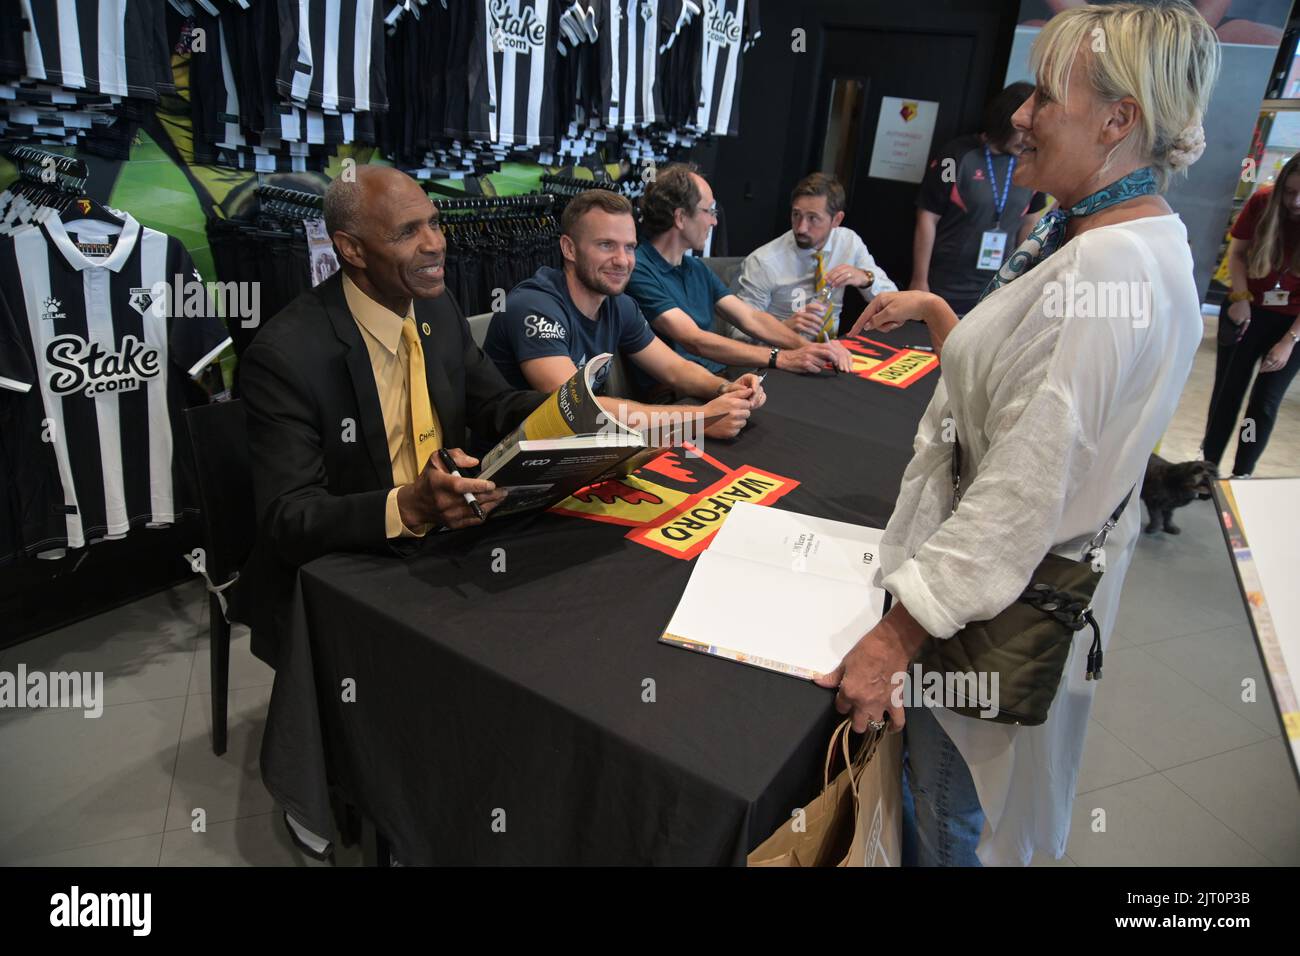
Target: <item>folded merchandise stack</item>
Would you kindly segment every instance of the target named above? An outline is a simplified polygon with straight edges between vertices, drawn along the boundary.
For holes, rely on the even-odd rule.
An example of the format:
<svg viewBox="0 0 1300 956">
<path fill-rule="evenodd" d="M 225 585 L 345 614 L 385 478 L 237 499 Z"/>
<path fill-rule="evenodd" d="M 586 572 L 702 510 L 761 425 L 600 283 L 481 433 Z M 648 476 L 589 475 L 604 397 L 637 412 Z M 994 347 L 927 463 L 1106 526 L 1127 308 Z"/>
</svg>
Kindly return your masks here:
<svg viewBox="0 0 1300 956">
<path fill-rule="evenodd" d="M 636 165 L 663 161 L 693 145 L 701 134 L 735 133 L 741 53 L 759 34 L 756 0 L 328 0 L 237 0 L 222 7 L 218 15 L 195 9 L 192 25 L 209 37 L 206 53 L 192 52 L 191 64 L 196 156 L 201 160 L 266 171 L 319 169 L 340 143 L 376 144 L 395 164 L 419 178 L 460 178 L 494 172 L 506 159 L 564 166 L 600 154 L 610 160 L 623 156 Z"/>
<path fill-rule="evenodd" d="M 493 172 L 508 158 L 561 166 L 586 160 L 627 158 L 636 167 L 663 162 L 704 136 L 736 133 L 741 54 L 758 36 L 758 0 L 75 0 L 28 0 L 0 4 L 0 138 L 9 142 L 74 146 L 125 159 L 136 126 L 172 87 L 171 48 L 187 59 L 194 161 L 265 172 L 322 171 L 340 145 L 380 146 L 398 165 L 420 178 L 456 178 Z"/>
<path fill-rule="evenodd" d="M 737 135 L 743 55 L 761 35 L 758 0 L 574 0 L 561 16 L 557 81 L 557 156 L 576 160 L 601 148 L 609 159 L 623 158 L 637 171 L 667 163 L 714 135 Z"/>
<path fill-rule="evenodd" d="M 733 133 L 741 45 L 757 38 L 757 0 L 407 0 L 390 8 L 386 71 L 394 109 L 379 124 L 379 145 L 400 167 L 423 179 L 488 173 L 506 159 L 537 162 L 546 166 L 575 164 L 598 153 L 610 161 L 622 157 L 637 165 L 665 162 L 719 126 Z M 708 103 L 701 95 L 706 76 L 712 81 Z"/>
<path fill-rule="evenodd" d="M 758 0 L 702 0 L 702 13 L 681 23 L 662 48 L 658 68 L 662 78 L 662 104 L 657 121 L 636 130 L 622 144 L 623 155 L 635 166 L 660 165 L 712 136 L 737 135 L 743 56 L 761 36 Z"/>
<path fill-rule="evenodd" d="M 412 0 L 394 5 L 387 16 L 386 73 L 392 108 L 377 124 L 380 149 L 400 167 L 419 179 L 464 177 L 495 172 L 514 150 L 512 141 L 496 141 L 487 129 L 478 136 L 471 134 L 471 117 L 482 118 L 489 102 L 485 69 L 485 25 L 491 16 L 486 0 Z M 497 20 L 510 17 L 510 3 L 498 4 Z M 529 72 L 521 75 L 520 90 L 530 80 Z"/>
<path fill-rule="evenodd" d="M 182 43 L 190 54 L 190 89 L 195 161 L 263 172 L 323 171 L 340 144 L 373 145 L 376 141 L 376 116 L 387 110 L 383 0 L 305 0 L 241 0 L 246 6 L 227 4 L 215 9 L 211 0 L 194 9 L 182 31 Z"/>
<path fill-rule="evenodd" d="M 558 92 L 557 156 L 575 161 L 602 148 L 608 156 L 622 156 L 634 165 L 668 157 L 666 149 L 650 137 L 655 130 L 671 127 L 666 105 L 677 93 L 681 77 L 668 68 L 672 49 L 680 35 L 697 24 L 702 7 L 694 0 L 575 0 L 560 17 Z"/>
<path fill-rule="evenodd" d="M 126 159 L 137 127 L 155 107 L 161 94 L 174 92 L 165 27 L 164 0 L 29 0 L 0 4 L 0 142 L 77 147 L 85 152 L 115 159 Z"/>
<path fill-rule="evenodd" d="M 555 115 L 553 160 L 545 165 L 565 165 L 578 162 L 597 151 L 606 139 L 602 106 L 602 92 L 599 21 L 596 9 L 575 1 L 560 14 L 556 41 L 555 78 Z"/>
</svg>

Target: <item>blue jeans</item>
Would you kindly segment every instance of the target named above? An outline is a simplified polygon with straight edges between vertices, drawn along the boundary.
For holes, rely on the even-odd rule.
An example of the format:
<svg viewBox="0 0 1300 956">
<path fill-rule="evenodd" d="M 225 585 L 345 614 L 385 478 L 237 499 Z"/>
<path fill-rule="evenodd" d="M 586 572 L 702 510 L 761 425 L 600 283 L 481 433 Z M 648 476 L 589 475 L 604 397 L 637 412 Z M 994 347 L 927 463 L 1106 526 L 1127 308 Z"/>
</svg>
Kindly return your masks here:
<svg viewBox="0 0 1300 956">
<path fill-rule="evenodd" d="M 969 770 L 964 760 L 929 708 L 911 706 L 905 710 L 902 803 L 902 865 L 907 866 L 981 866 L 975 852 L 984 826 L 984 817 Z"/>
</svg>

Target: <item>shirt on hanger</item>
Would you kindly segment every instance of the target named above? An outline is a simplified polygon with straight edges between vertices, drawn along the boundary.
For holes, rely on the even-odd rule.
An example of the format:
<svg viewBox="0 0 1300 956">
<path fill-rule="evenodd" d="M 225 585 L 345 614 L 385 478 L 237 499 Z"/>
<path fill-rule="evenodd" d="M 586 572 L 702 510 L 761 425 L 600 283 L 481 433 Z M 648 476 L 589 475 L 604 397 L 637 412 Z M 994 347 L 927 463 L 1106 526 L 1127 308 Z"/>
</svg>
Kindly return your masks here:
<svg viewBox="0 0 1300 956">
<path fill-rule="evenodd" d="M 281 96 L 300 106 L 308 106 L 326 110 L 365 111 L 387 109 L 383 5 L 379 0 L 336 0 L 332 3 L 303 3 L 298 0 L 278 0 L 281 52 L 277 84 Z"/>
<path fill-rule="evenodd" d="M 601 80 L 601 108 L 599 118 L 609 128 L 632 129 L 635 125 L 652 123 L 664 119 L 662 90 L 671 77 L 660 75 L 660 51 L 670 44 L 680 30 L 700 10 L 694 0 L 598 0 L 592 7 L 598 34 Z"/>
<path fill-rule="evenodd" d="M 742 55 L 761 35 L 758 0 L 703 0 L 702 41 L 697 49 L 692 70 L 692 80 L 698 83 L 698 101 L 694 124 L 699 131 L 722 135 L 738 135 L 739 91 L 742 73 Z"/>
<path fill-rule="evenodd" d="M 87 92 L 136 97 L 157 103 L 160 93 L 174 93 L 164 15 L 164 0 L 19 0 L 22 17 L 28 26 L 24 35 L 25 73 L 28 77 Z"/>
<path fill-rule="evenodd" d="M 475 24 L 474 45 L 469 61 L 469 134 L 492 143 L 534 146 L 552 144 L 554 133 L 554 80 L 557 36 L 561 11 L 561 0 L 479 0 L 481 8 Z"/>
<path fill-rule="evenodd" d="M 173 436 L 185 403 L 182 380 L 198 376 L 230 343 L 224 324 L 193 284 L 202 282 L 180 240 L 144 227 L 127 214 L 113 242 L 109 225 L 88 222 L 77 237 L 111 246 L 108 255 L 86 256 L 58 215 L 52 213 L 0 242 L 0 340 L 0 428 L 6 435 L 8 466 L 20 470 L 6 479 L 19 499 L 15 506 L 23 551 L 39 554 L 124 535 L 132 526 L 172 524 L 180 511 L 174 486 L 185 456 L 173 456 Z"/>
</svg>

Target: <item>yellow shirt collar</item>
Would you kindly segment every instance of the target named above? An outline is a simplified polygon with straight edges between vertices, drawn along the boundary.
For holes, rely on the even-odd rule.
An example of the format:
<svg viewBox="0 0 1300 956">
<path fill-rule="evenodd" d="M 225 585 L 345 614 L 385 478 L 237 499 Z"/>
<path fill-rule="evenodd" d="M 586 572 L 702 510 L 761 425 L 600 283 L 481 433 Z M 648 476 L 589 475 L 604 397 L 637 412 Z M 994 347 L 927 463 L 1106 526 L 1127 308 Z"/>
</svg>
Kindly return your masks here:
<svg viewBox="0 0 1300 956">
<path fill-rule="evenodd" d="M 358 287 L 348 276 L 344 273 L 343 286 L 346 300 L 350 311 L 356 322 L 379 342 L 386 350 L 395 355 L 401 339 L 401 331 L 404 317 L 388 309 L 371 298 Z M 406 315 L 413 317 L 413 302 Z"/>
</svg>

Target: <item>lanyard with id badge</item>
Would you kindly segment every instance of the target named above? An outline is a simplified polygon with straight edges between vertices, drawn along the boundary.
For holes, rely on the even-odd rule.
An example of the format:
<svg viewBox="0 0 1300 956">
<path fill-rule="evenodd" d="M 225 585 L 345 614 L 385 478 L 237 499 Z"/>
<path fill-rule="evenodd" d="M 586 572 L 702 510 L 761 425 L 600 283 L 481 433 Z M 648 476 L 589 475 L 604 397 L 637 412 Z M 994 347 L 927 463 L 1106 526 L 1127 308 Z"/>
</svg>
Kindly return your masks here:
<svg viewBox="0 0 1300 956">
<path fill-rule="evenodd" d="M 1285 268 L 1278 276 L 1274 288 L 1267 290 L 1263 293 L 1262 305 L 1266 307 L 1271 306 L 1287 306 L 1289 303 L 1289 290 L 1286 290 L 1281 287 L 1281 278 L 1287 271 Z"/>
<path fill-rule="evenodd" d="M 990 185 L 993 193 L 996 219 L 994 229 L 983 231 L 977 261 L 977 270 L 995 271 L 1000 268 L 1007 248 L 1008 234 L 1001 229 L 1001 220 L 1009 194 L 1012 176 L 1016 162 L 1016 156 L 1011 156 L 1002 190 L 999 196 L 990 148 L 986 145 L 984 150 Z"/>
</svg>

